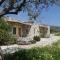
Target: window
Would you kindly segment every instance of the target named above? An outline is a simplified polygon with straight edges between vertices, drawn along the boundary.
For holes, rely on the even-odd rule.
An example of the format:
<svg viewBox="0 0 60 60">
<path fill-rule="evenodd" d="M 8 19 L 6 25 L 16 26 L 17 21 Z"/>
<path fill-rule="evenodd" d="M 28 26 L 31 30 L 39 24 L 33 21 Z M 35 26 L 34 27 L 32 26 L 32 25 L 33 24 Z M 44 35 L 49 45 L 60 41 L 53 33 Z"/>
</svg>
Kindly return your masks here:
<svg viewBox="0 0 60 60">
<path fill-rule="evenodd" d="M 13 27 L 13 34 L 16 34 L 16 27 Z"/>
</svg>

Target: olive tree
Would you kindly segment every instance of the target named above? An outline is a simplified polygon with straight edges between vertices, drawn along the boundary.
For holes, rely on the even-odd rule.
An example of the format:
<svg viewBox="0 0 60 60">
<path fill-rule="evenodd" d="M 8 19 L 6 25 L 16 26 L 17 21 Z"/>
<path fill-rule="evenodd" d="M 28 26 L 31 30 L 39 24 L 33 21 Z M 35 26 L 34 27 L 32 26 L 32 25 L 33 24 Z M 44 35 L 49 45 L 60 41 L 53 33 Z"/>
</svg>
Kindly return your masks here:
<svg viewBox="0 0 60 60">
<path fill-rule="evenodd" d="M 36 17 L 38 17 L 41 11 L 41 9 L 46 8 L 47 8 L 51 5 L 52 7 L 53 4 L 60 5 L 60 0 L 0 0 L 0 17 L 5 15 L 8 14 L 18 14 L 19 12 L 20 11 L 24 11 L 22 12 L 27 11 L 28 12 L 28 16 L 30 16 L 32 18 L 36 19 Z"/>
</svg>

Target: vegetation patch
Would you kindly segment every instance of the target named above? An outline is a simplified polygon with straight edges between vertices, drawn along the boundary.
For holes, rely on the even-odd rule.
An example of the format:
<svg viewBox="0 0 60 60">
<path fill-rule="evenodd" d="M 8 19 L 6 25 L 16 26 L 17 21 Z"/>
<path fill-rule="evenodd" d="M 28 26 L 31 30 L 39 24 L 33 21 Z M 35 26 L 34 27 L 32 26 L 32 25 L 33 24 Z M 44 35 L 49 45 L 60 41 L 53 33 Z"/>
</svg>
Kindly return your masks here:
<svg viewBox="0 0 60 60">
<path fill-rule="evenodd" d="M 3 18 L 0 18 L 0 45 L 3 45 L 14 44 L 16 43 L 16 38 L 10 33 L 11 29 L 11 26 L 8 24 L 7 23 Z"/>
<path fill-rule="evenodd" d="M 35 36 L 34 35 L 33 40 L 38 41 L 40 41 L 40 37 L 39 36 Z"/>
<path fill-rule="evenodd" d="M 60 47 L 57 45 L 60 45 L 60 41 L 56 43 L 51 46 L 42 47 L 42 48 L 37 47 L 29 49 L 20 49 L 19 51 L 12 54 L 5 54 L 4 56 L 4 60 L 60 60 Z"/>
</svg>

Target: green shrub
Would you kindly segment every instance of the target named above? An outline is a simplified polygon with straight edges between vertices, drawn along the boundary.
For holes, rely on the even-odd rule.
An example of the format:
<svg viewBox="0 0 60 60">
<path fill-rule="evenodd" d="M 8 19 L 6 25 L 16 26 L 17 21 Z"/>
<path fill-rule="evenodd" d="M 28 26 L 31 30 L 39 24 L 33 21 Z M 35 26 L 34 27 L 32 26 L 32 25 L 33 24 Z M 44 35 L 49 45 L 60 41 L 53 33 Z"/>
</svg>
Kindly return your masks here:
<svg viewBox="0 0 60 60">
<path fill-rule="evenodd" d="M 4 56 L 4 60 L 60 60 L 60 48 L 54 47 L 50 47 L 46 46 L 48 47 L 36 48 L 26 49 L 22 49 L 17 52 L 16 52 L 12 54 L 5 54 Z"/>
<path fill-rule="evenodd" d="M 0 18 L 0 29 L 10 32 L 11 30 L 11 26 L 3 19 L 5 18 Z"/>
<path fill-rule="evenodd" d="M 38 41 L 40 41 L 40 37 L 39 36 L 35 36 L 34 35 L 33 40 Z"/>
<path fill-rule="evenodd" d="M 59 41 L 55 43 L 51 46 L 47 46 L 39 48 L 40 47 L 37 47 L 29 49 L 21 49 L 18 51 L 12 54 L 5 54 L 4 56 L 4 60 L 60 60 L 60 39 Z"/>
<path fill-rule="evenodd" d="M 16 43 L 16 38 L 10 34 L 11 28 L 11 26 L 3 19 L 5 18 L 0 18 L 0 45 L 3 45 L 12 44 Z"/>
<path fill-rule="evenodd" d="M 10 34 L 4 30 L 0 29 L 0 45 L 5 45 L 9 44 L 16 43 L 16 38 L 15 38 Z"/>
</svg>

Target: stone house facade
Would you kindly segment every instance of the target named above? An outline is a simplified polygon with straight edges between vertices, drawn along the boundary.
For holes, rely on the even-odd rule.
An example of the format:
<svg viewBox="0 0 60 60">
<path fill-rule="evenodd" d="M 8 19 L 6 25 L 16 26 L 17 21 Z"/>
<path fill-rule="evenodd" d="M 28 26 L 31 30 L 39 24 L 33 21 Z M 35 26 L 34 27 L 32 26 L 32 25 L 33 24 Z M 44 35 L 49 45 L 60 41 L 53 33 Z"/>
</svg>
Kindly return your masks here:
<svg viewBox="0 0 60 60">
<path fill-rule="evenodd" d="M 7 23 L 11 25 L 12 29 L 11 28 L 11 33 L 17 37 L 23 37 L 32 36 L 33 37 L 35 35 L 40 35 L 42 37 L 49 37 L 50 35 L 50 27 L 48 25 L 40 24 L 35 24 L 37 23 L 34 24 L 30 22 L 29 24 L 29 22 L 25 23 L 27 22 L 22 22 L 17 20 L 9 19 L 5 20 L 7 21 Z"/>
</svg>

